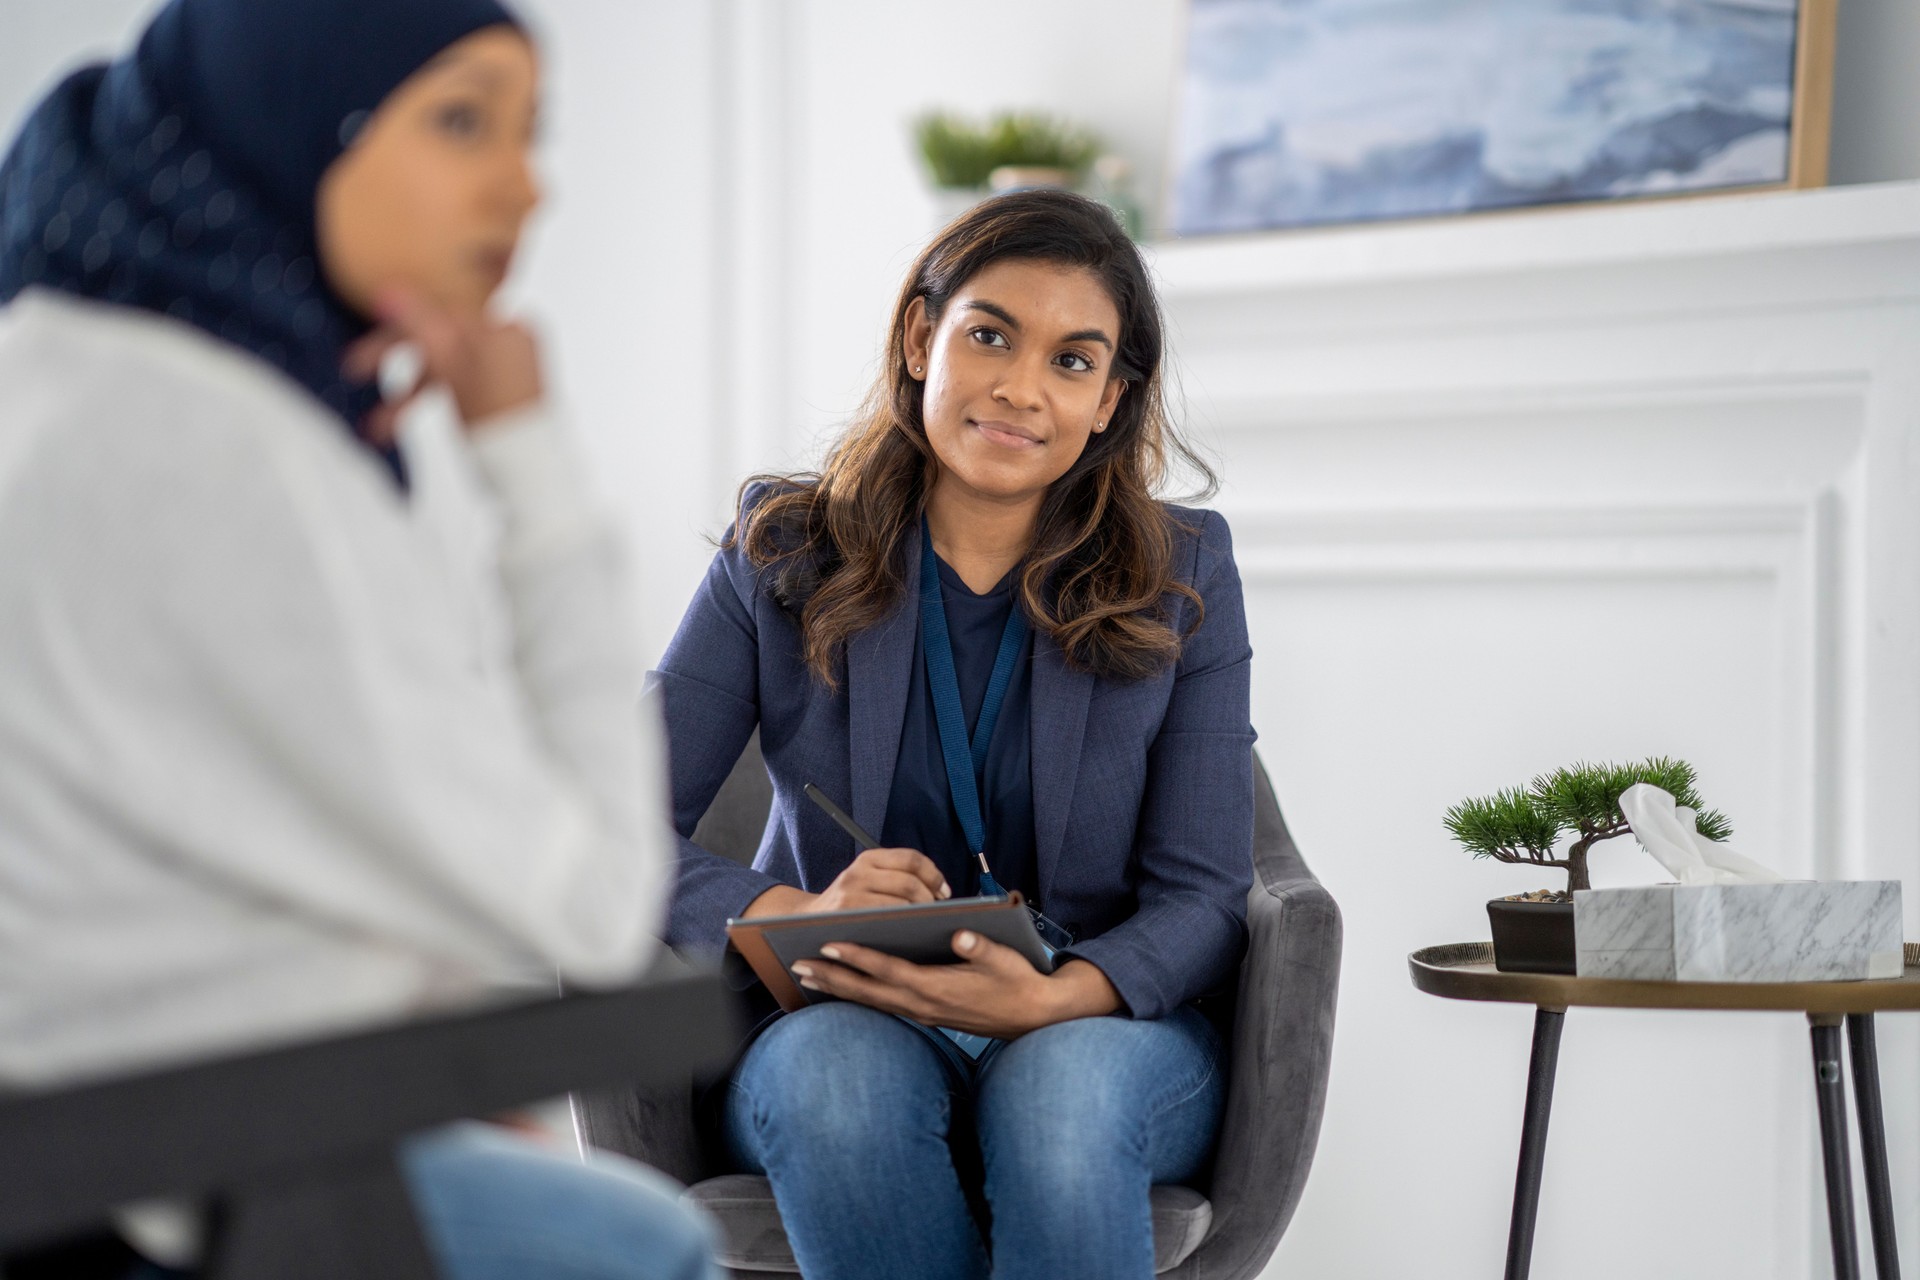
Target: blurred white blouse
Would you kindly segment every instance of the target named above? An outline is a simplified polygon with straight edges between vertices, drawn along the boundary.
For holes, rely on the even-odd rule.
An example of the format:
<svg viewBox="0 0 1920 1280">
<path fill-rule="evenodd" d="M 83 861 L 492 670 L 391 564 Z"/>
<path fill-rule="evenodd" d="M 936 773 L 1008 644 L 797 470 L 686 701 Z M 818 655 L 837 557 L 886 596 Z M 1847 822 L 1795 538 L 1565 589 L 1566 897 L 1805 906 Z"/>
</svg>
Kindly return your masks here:
<svg viewBox="0 0 1920 1280">
<path fill-rule="evenodd" d="M 588 496 L 562 429 L 541 409 L 485 425 L 467 450 L 497 509 L 499 591 L 511 644 L 488 645 L 437 541 L 374 459 L 301 389 L 258 360 L 165 318 L 30 290 L 0 314 L 0 1081 L 65 1079 L 352 1027 L 562 978 L 589 986 L 632 978 L 652 956 L 673 854 L 658 725 L 636 711 L 641 674 L 621 548 Z"/>
</svg>

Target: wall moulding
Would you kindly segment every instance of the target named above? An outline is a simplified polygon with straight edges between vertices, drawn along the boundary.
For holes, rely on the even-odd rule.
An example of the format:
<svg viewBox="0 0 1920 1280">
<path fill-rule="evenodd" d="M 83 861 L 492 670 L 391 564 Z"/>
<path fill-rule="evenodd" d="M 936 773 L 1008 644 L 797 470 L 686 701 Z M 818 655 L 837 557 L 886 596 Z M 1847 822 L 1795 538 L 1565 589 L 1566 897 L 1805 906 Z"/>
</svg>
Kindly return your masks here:
<svg viewBox="0 0 1920 1280">
<path fill-rule="evenodd" d="M 1238 369 L 1250 376 L 1230 394 L 1208 394 L 1203 407 L 1208 428 L 1218 433 L 1271 433 L 1366 424 L 1531 422 L 1544 427 L 1579 420 L 1594 424 L 1663 415 L 1675 420 L 1712 414 L 1767 414 L 1789 416 L 1815 429 L 1857 432 L 1872 377 L 1864 371 L 1752 376 L 1735 380 L 1720 376 L 1638 378 L 1616 369 L 1614 381 L 1520 385 L 1499 381 L 1497 369 L 1484 368 L 1478 384 L 1416 390 L 1382 389 L 1380 380 L 1308 395 L 1274 383 L 1273 375 Z M 1209 358 L 1210 369 L 1225 362 Z"/>
<path fill-rule="evenodd" d="M 1404 508 L 1299 510 L 1240 516 L 1233 521 L 1237 561 L 1244 579 L 1257 588 L 1283 581 L 1570 578 L 1775 578 L 1803 557 L 1816 512 L 1812 505 L 1787 502 L 1769 505 L 1707 503 L 1659 507 L 1625 504 L 1613 507 L 1490 507 L 1420 510 Z"/>
<path fill-rule="evenodd" d="M 1447 1164 L 1485 1187 L 1511 1181 L 1511 1150 L 1409 1149 L 1439 1125 L 1371 1065 L 1405 1053 L 1407 1026 L 1424 1027 L 1424 1052 L 1486 1059 L 1486 1046 L 1416 999 L 1398 966 L 1374 961 L 1459 932 L 1464 877 L 1426 870 L 1447 853 L 1438 810 L 1505 775 L 1583 755 L 1670 751 L 1695 759 L 1756 846 L 1791 875 L 1897 876 L 1908 884 L 1909 937 L 1920 938 L 1920 379 L 1920 182 L 1872 187 L 1169 245 L 1155 251 L 1183 402 L 1222 466 L 1219 506 L 1232 523 L 1256 653 L 1254 721 L 1302 846 L 1348 907 L 1352 953 L 1341 1004 L 1355 1093 L 1336 1078 L 1326 1143 L 1347 1155 L 1316 1176 L 1278 1264 L 1291 1274 L 1351 1272 L 1352 1240 L 1314 1234 L 1315 1207 L 1402 1194 L 1376 1184 L 1380 1169 Z M 1592 1279 L 1628 1272 L 1820 1276 L 1825 1243 L 1803 1052 L 1757 1057 L 1735 1030 L 1622 1015 L 1612 1024 L 1659 1061 L 1749 1063 L 1716 1081 L 1718 1105 L 1770 1119 L 1721 1138 L 1712 1158 L 1648 1132 L 1676 1173 L 1709 1188 L 1695 1207 L 1747 1231 L 1708 1250 L 1691 1220 L 1660 1221 L 1635 1194 L 1648 1147 L 1587 1136 L 1576 1169 L 1554 1165 L 1582 1220 L 1635 1221 L 1636 1231 L 1536 1256 L 1541 1272 Z M 1903 1246 L 1920 1247 L 1920 1034 L 1900 1023 L 1881 1033 Z M 1658 1112 L 1667 1086 L 1582 1041 L 1618 1086 L 1611 1105 L 1638 1116 Z M 1480 1125 L 1517 1125 L 1519 1096 L 1457 1080 L 1448 1096 Z M 1457 1230 L 1464 1201 L 1419 1228 L 1434 1240 Z M 1418 801 L 1379 797 L 1379 776 Z M 1524 1033 L 1498 1047 L 1524 1063 Z M 1403 899 L 1379 893 L 1387 878 L 1410 886 Z"/>
<path fill-rule="evenodd" d="M 1173 318 L 1176 347 L 1318 344 L 1440 332 L 1462 338 L 1518 324 L 1550 327 L 1664 317 L 1766 315 L 1920 297 L 1920 182 L 1583 211 L 1550 211 L 1483 222 L 1471 220 L 1163 245 L 1154 252 L 1154 267 Z"/>
<path fill-rule="evenodd" d="M 1170 242 L 1156 247 L 1152 262 L 1168 300 L 1255 295 L 1281 290 L 1413 285 L 1426 281 L 1473 281 L 1551 271 L 1653 264 L 1683 266 L 1768 255 L 1813 253 L 1832 248 L 1867 247 L 1879 252 L 1910 250 L 1920 242 L 1920 180 L 1817 190 L 1586 209 L 1542 210 L 1468 219 L 1439 219 L 1385 226 Z M 1920 282 L 1888 280 L 1890 290 L 1908 296 L 1920 290 Z"/>
</svg>

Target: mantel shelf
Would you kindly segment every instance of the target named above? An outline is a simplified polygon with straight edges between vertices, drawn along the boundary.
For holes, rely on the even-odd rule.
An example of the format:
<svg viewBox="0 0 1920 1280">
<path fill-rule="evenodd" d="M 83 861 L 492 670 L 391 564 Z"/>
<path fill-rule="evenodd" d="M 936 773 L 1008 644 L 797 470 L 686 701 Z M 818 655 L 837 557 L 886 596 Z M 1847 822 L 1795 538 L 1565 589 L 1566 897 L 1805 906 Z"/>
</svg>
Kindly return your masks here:
<svg viewBox="0 0 1920 1280">
<path fill-rule="evenodd" d="M 1504 212 L 1388 224 L 1161 242 L 1147 251 L 1166 300 L 1377 285 L 1507 274 L 1896 242 L 1920 243 L 1920 180 L 1832 188 Z"/>
</svg>

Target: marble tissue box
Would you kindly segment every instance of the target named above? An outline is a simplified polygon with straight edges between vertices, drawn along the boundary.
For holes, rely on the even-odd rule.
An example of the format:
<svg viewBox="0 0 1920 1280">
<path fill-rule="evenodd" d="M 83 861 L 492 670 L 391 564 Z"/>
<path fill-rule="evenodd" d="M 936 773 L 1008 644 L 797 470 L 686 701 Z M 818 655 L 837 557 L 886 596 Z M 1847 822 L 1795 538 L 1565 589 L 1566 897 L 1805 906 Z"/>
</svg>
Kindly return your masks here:
<svg viewBox="0 0 1920 1280">
<path fill-rule="evenodd" d="M 1901 883 L 1897 881 L 1791 881 L 1778 883 L 1687 886 L 1672 884 L 1580 891 L 1573 894 L 1577 974 L 1582 977 L 1725 982 L 1831 981 L 1899 977 L 1903 972 Z"/>
</svg>

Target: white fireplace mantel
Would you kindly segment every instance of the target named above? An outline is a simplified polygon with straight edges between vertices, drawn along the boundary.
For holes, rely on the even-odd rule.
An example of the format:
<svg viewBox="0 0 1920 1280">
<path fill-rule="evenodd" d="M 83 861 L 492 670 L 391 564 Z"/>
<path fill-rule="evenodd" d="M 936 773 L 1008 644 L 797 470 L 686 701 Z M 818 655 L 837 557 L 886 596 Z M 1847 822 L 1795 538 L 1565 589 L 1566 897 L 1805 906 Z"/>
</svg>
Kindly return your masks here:
<svg viewBox="0 0 1920 1280">
<path fill-rule="evenodd" d="M 1336 1069 L 1320 1163 L 1275 1266 L 1283 1274 L 1408 1274 L 1415 1239 L 1427 1274 L 1477 1274 L 1496 1264 L 1517 1132 L 1528 1023 L 1523 1012 L 1441 1007 L 1410 989 L 1403 956 L 1417 945 L 1487 937 L 1484 898 L 1543 885 L 1527 873 L 1472 863 L 1449 844 L 1438 820 L 1448 804 L 1577 759 L 1676 754 L 1698 765 L 1706 801 L 1731 815 L 1739 848 L 1793 876 L 1901 878 L 1910 939 L 1920 918 L 1920 182 L 1806 192 L 1670 201 L 1165 244 L 1151 252 L 1168 317 L 1178 411 L 1217 458 L 1247 597 L 1260 747 L 1304 852 L 1341 901 L 1349 924 Z M 1611 1014 L 1569 1019 L 1542 1212 L 1537 1260 L 1541 1274 L 1820 1276 L 1827 1267 L 1804 1027 L 1795 1020 Z M 1883 1018 L 1882 1050 L 1903 1248 L 1920 1250 L 1920 1029 Z M 1602 883 L 1661 878 L 1642 853 L 1603 846 L 1594 857 Z M 1398 1230 L 1357 1240 L 1331 1205 L 1393 1204 Z"/>
<path fill-rule="evenodd" d="M 1154 245 L 1151 257 L 1170 303 L 1203 297 L 1381 285 L 1742 255 L 1790 253 L 1841 246 L 1870 246 L 1920 242 L 1920 182 L 1897 182 L 1815 190 L 1573 207 L 1276 234 L 1203 238 Z"/>
</svg>

